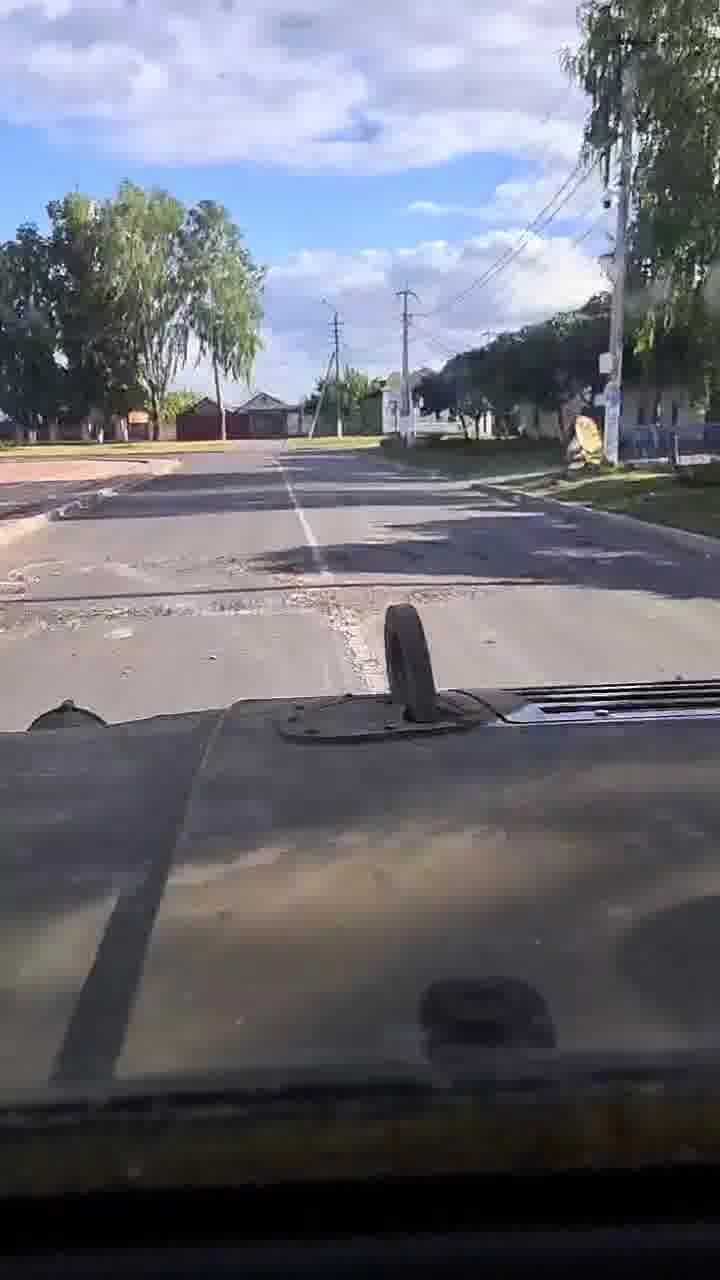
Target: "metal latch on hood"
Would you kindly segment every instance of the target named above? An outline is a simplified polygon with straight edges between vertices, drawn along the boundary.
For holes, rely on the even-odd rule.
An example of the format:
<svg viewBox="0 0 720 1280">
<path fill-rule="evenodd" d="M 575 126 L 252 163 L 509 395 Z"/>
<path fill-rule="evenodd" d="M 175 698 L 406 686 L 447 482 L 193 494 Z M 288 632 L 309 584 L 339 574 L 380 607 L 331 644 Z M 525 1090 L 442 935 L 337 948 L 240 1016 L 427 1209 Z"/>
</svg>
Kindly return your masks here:
<svg viewBox="0 0 720 1280">
<path fill-rule="evenodd" d="M 497 714 L 487 703 L 469 693 L 457 691 L 437 693 L 428 645 L 420 617 L 412 604 L 389 606 L 385 618 L 384 640 L 389 696 L 361 696 L 349 694 L 342 697 L 296 704 L 294 711 L 279 728 L 283 736 L 294 741 L 311 742 L 353 742 L 456 732 L 499 721 Z"/>
</svg>

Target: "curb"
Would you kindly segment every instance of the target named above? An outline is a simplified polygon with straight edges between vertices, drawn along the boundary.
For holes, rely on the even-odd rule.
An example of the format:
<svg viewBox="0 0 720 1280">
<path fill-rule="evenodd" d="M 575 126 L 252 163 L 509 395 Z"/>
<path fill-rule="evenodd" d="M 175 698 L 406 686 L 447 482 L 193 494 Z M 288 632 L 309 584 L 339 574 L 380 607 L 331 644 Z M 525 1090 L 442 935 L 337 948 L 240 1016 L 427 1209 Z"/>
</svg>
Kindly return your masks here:
<svg viewBox="0 0 720 1280">
<path fill-rule="evenodd" d="M 510 493 L 526 501 L 574 512 L 578 512 L 611 522 L 620 527 L 636 532 L 645 530 L 669 542 L 700 553 L 707 557 L 720 556 L 720 538 L 646 521 L 626 514 L 607 511 L 569 500 L 565 501 L 547 496 L 534 495 L 509 487 L 504 490 L 495 485 L 496 491 Z"/>
<path fill-rule="evenodd" d="M 4 548 L 50 524 L 60 521 L 73 511 L 88 509 L 122 493 L 128 492 L 150 483 L 160 476 L 169 474 L 180 467 L 181 459 L 165 462 L 162 468 L 149 475 L 131 476 L 124 480 L 121 476 L 114 484 L 106 483 L 97 489 L 70 500 L 58 506 L 28 515 L 10 516 L 0 523 L 0 548 Z"/>
</svg>

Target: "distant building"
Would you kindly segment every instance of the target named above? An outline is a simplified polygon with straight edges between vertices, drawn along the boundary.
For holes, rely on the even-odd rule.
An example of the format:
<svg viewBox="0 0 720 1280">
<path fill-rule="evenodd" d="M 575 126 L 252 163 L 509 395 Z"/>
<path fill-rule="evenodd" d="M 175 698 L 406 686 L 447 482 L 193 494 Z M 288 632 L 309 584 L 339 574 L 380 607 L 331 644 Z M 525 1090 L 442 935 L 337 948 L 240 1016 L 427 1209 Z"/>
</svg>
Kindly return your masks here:
<svg viewBox="0 0 720 1280">
<path fill-rule="evenodd" d="M 240 406 L 226 406 L 226 426 L 228 439 L 277 438 L 300 434 L 302 430 L 301 409 L 296 405 L 290 405 L 264 392 L 258 392 Z M 176 416 L 177 440 L 206 440 L 217 439 L 219 435 L 219 410 L 217 402 L 209 397 L 200 399 L 190 410 Z"/>
<path fill-rule="evenodd" d="M 127 416 L 128 436 L 129 440 L 144 440 L 148 439 L 151 433 L 151 414 L 146 410 L 134 410 L 129 412 Z"/>
</svg>

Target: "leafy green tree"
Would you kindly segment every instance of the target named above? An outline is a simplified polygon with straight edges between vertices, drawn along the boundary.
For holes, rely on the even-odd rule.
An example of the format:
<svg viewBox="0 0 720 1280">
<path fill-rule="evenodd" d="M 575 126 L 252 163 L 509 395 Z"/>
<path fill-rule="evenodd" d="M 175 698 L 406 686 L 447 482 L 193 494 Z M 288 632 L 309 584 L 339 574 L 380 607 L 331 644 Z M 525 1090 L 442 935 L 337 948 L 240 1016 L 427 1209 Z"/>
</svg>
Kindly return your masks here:
<svg viewBox="0 0 720 1280">
<path fill-rule="evenodd" d="M 339 385 L 339 390 L 342 416 L 344 420 L 349 420 L 361 405 L 364 400 L 382 390 L 383 380 L 378 378 L 372 378 L 365 372 L 346 364 Z"/>
<path fill-rule="evenodd" d="M 226 439 L 226 413 L 220 377 L 249 383 L 255 359 L 261 347 L 260 326 L 263 314 L 261 300 L 265 272 L 255 264 L 243 243 L 241 232 L 224 207 L 212 201 L 202 201 L 189 212 L 182 239 L 185 260 L 184 267 L 188 284 L 187 326 L 195 335 L 198 345 L 198 360 L 209 357 L 212 364 L 220 421 L 220 437 Z"/>
<path fill-rule="evenodd" d="M 454 410 L 456 401 L 454 381 L 443 373 L 428 372 L 419 381 L 414 390 L 413 397 L 416 404 L 422 403 L 422 407 L 425 412 L 437 415 L 448 410 Z"/>
<path fill-rule="evenodd" d="M 199 398 L 196 393 L 188 390 L 178 389 L 167 393 L 161 405 L 161 421 L 174 425 L 178 416 L 192 409 L 197 403 Z"/>
<path fill-rule="evenodd" d="M 56 421 L 68 391 L 67 373 L 60 352 L 51 285 L 50 265 L 47 244 L 34 225 L 27 224 L 19 228 L 15 239 L 0 246 L 0 409 L 29 432 L 35 432 L 42 422 Z"/>
<path fill-rule="evenodd" d="M 703 388 L 711 415 L 720 415 L 720 329 L 714 276 L 720 255 L 720 27 L 717 0 L 610 0 L 588 0 L 579 11 L 580 41 L 577 51 L 566 56 L 566 65 L 590 98 L 585 128 L 585 153 L 602 160 L 607 180 L 612 176 L 611 157 L 620 133 L 623 75 L 632 77 L 635 148 L 629 238 L 629 295 L 644 313 L 638 317 L 638 349 L 647 370 L 666 368 L 660 348 L 653 354 L 657 340 L 683 364 L 688 359 Z"/>
<path fill-rule="evenodd" d="M 116 197 L 104 205 L 102 219 L 104 269 L 107 273 L 109 295 L 130 346 L 139 381 L 150 407 L 154 438 L 158 439 L 161 407 L 169 386 L 187 357 L 189 332 L 188 299 L 188 276 L 184 254 L 185 209 L 177 199 L 162 190 L 146 191 L 127 181 L 120 188 Z"/>
<path fill-rule="evenodd" d="M 372 377 L 365 372 L 346 364 L 338 385 L 333 377 L 327 379 L 321 378 L 317 380 L 315 391 L 305 402 L 306 411 L 314 415 L 324 390 L 322 418 L 327 427 L 335 422 L 337 401 L 339 397 L 342 419 L 352 432 L 354 419 L 356 425 L 360 419 L 360 433 L 368 428 L 363 419 L 363 402 L 383 390 L 384 378 Z"/>
<path fill-rule="evenodd" d="M 129 409 L 143 404 L 146 396 L 140 385 L 133 348 L 123 323 L 121 309 L 114 299 L 103 233 L 103 209 L 97 202 L 79 193 L 72 193 L 47 205 L 50 228 L 48 247 L 51 275 L 51 291 L 57 324 L 58 340 L 66 366 L 69 395 L 68 411 L 74 418 L 83 419 L 95 408 L 102 410 L 107 417 L 115 413 L 125 417 Z"/>
</svg>

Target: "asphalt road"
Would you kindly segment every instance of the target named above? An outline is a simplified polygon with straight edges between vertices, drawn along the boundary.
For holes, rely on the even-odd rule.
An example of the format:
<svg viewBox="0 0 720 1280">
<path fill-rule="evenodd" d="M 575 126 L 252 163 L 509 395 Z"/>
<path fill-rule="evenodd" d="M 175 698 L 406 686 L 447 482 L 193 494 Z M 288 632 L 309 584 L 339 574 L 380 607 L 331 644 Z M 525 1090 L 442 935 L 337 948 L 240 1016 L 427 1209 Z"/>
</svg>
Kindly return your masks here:
<svg viewBox="0 0 720 1280">
<path fill-rule="evenodd" d="M 39 713 L 69 696 L 114 721 L 227 705 L 229 701 L 383 689 L 382 626 L 386 604 L 410 599 L 423 615 L 440 687 L 711 676 L 720 670 L 718 562 L 639 526 L 633 532 L 595 516 L 402 469 L 381 457 L 255 444 L 224 455 L 192 456 L 174 473 L 63 519 L 0 552 L 2 730 L 22 729 Z M 0 1089 L 43 1083 L 63 1064 L 91 1062 L 99 1015 L 110 1020 L 103 1068 L 126 1074 L 215 1064 L 222 1044 L 234 1062 L 248 1061 L 247 1007 L 233 983 L 270 972 L 291 1021 L 309 981 L 330 1032 L 321 986 L 332 977 L 334 1009 L 351 1029 L 364 992 L 366 1025 L 376 1008 L 364 951 L 349 1006 L 333 950 L 350 912 L 358 958 L 371 921 L 382 922 L 392 939 L 416 937 L 427 968 L 458 962 L 515 968 L 557 987 L 568 1026 L 578 1025 L 577 998 L 561 984 L 587 960 L 586 941 L 601 938 L 588 972 L 607 978 L 607 931 L 622 929 L 634 913 L 670 908 L 715 883 L 688 880 L 708 856 L 705 827 L 657 810 L 641 878 L 631 852 L 648 844 L 648 800 L 662 768 L 668 794 L 708 782 L 683 780 L 682 754 L 646 765 L 624 744 L 638 779 L 621 823 L 610 827 L 612 855 L 586 831 L 589 794 L 600 816 L 610 812 L 627 767 L 617 763 L 600 786 L 588 738 L 571 769 L 574 787 L 555 799 L 554 838 L 541 848 L 542 828 L 549 820 L 547 778 L 528 783 L 511 860 L 506 832 L 520 809 L 491 788 L 478 818 L 475 765 L 448 747 L 447 806 L 409 790 L 393 795 L 394 831 L 378 836 L 379 810 L 358 805 L 357 788 L 337 765 L 335 790 L 314 786 L 322 813 L 308 816 L 304 779 L 294 756 L 272 792 L 259 742 L 237 830 L 207 827 L 210 854 L 159 866 L 153 847 L 166 840 L 161 795 L 170 762 L 191 759 L 193 749 L 179 732 L 177 744 L 156 743 L 157 811 L 134 805 L 132 832 L 116 822 L 102 828 L 103 794 L 92 795 L 99 841 L 76 848 L 65 829 L 88 783 L 80 779 L 34 835 L 32 796 L 13 835 L 0 848 Z M 437 848 L 456 870 L 451 914 L 429 927 L 436 891 L 424 865 L 411 862 L 414 899 L 387 897 L 388 867 L 376 864 L 378 840 L 403 858 Z M 487 954 L 479 958 L 477 924 L 465 899 L 470 876 L 499 909 L 482 917 Z M 677 1000 L 665 1023 L 651 1026 L 659 1044 L 682 1044 Z M 394 962 L 404 983 L 416 981 L 411 952 L 396 947 Z M 382 788 L 383 760 L 370 750 L 361 767 Z M 137 767 L 130 736 L 124 760 L 125 793 Z M 470 823 L 490 860 L 468 853 Z M 291 806 L 275 840 L 278 794 Z M 569 890 L 576 851 L 585 880 Z M 570 920 L 574 942 L 552 950 Z M 18 802 L 20 765 L 5 802 Z M 308 910 L 317 923 L 313 940 L 302 923 Z M 607 1024 L 585 1015 L 598 1040 Z M 634 995 L 625 1025 L 637 1026 Z M 122 1045 L 139 981 L 134 1020 Z M 96 775 L 110 784 L 108 760 Z M 544 902 L 535 901 L 542 867 Z M 248 867 L 258 876 L 248 898 Z"/>
<path fill-rule="evenodd" d="M 258 443 L 229 454 L 187 458 L 178 472 L 67 518 L 0 552 L 0 599 L 4 600 L 0 646 L 3 687 L 0 730 L 22 730 L 35 715 L 69 696 L 113 721 L 214 706 L 239 698 L 322 694 L 384 688 L 382 622 L 387 603 L 410 599 L 420 608 L 430 640 L 437 682 L 445 686 L 706 676 L 718 671 L 719 589 L 714 560 L 675 546 L 639 526 L 631 535 L 602 520 L 453 482 L 438 481 L 363 454 L 298 452 Z"/>
</svg>

